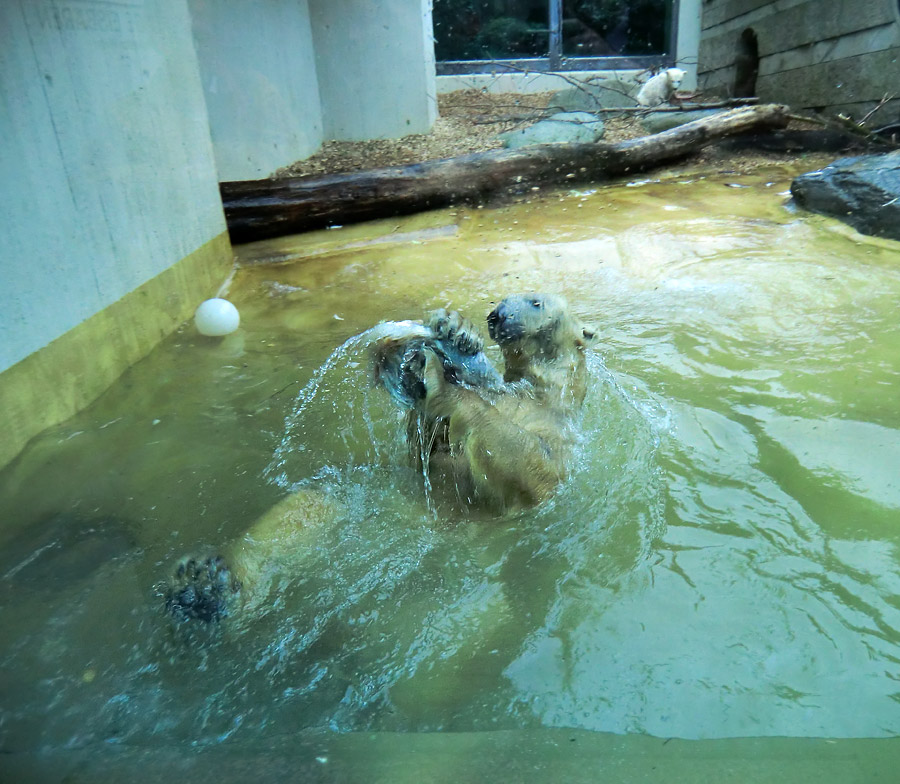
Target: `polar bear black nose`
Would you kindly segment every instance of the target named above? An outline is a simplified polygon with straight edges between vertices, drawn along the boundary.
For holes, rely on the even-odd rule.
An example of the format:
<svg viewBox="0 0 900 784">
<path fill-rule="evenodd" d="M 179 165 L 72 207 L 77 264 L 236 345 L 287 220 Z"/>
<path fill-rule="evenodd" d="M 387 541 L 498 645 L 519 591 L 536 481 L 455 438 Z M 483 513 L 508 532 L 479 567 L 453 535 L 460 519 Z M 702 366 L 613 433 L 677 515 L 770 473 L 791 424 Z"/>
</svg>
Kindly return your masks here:
<svg viewBox="0 0 900 784">
<path fill-rule="evenodd" d="M 502 301 L 495 309 L 488 314 L 487 319 L 488 329 L 491 339 L 499 343 L 505 338 L 509 338 L 508 333 L 507 317 L 506 313 L 502 311 L 504 304 Z"/>
<path fill-rule="evenodd" d="M 518 316 L 517 309 L 504 300 L 487 316 L 488 329 L 491 339 L 501 345 L 521 339 L 524 334 L 524 328 Z"/>
</svg>

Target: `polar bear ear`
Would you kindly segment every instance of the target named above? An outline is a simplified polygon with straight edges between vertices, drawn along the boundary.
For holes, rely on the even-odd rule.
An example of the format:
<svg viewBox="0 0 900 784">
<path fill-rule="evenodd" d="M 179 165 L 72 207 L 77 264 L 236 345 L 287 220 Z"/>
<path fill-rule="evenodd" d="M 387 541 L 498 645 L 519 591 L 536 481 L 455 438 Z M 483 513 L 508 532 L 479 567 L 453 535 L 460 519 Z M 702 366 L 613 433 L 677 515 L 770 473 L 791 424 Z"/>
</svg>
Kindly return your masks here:
<svg viewBox="0 0 900 784">
<path fill-rule="evenodd" d="M 583 346 L 592 344 L 596 339 L 597 332 L 596 328 L 590 325 L 582 324 L 581 327 L 581 337 L 576 340 L 576 343 Z"/>
</svg>

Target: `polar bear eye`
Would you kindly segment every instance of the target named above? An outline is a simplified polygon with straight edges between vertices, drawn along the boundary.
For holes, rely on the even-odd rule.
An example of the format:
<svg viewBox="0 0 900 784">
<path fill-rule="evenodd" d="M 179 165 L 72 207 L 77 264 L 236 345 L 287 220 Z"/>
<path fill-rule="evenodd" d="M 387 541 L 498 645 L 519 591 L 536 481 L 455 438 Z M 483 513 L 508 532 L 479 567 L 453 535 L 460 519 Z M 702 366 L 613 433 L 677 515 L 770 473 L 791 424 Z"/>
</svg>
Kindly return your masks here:
<svg viewBox="0 0 900 784">
<path fill-rule="evenodd" d="M 531 306 L 538 308 L 542 307 L 542 301 L 539 299 L 534 298 L 530 302 Z"/>
</svg>

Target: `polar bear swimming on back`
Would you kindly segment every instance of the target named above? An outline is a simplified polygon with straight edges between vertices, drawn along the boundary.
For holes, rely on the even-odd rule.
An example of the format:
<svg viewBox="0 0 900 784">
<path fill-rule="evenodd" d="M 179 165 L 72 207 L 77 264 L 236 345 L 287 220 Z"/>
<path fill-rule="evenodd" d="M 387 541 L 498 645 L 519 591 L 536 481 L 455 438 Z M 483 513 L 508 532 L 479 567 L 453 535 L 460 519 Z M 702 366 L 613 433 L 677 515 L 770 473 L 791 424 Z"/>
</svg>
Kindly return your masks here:
<svg viewBox="0 0 900 784">
<path fill-rule="evenodd" d="M 574 444 L 572 422 L 586 396 L 587 374 L 584 350 L 594 337 L 594 330 L 573 317 L 564 298 L 545 293 L 508 296 L 487 316 L 490 337 L 500 346 L 505 365 L 502 384 L 496 383 L 495 374 L 482 370 L 491 364 L 481 352 L 483 343 L 472 324 L 455 312 L 437 311 L 424 322 L 434 335 L 438 348 L 418 338 L 395 337 L 377 344 L 374 355 L 376 377 L 397 401 L 408 401 L 407 435 L 412 457 L 432 478 L 450 482 L 463 506 L 482 506 L 498 513 L 535 505 L 549 498 L 565 478 Z M 467 372 L 448 358 L 448 346 L 469 354 L 468 366 L 482 368 L 478 373 Z"/>
<path fill-rule="evenodd" d="M 498 513 L 536 505 L 550 497 L 566 476 L 575 442 L 572 424 L 587 394 L 586 348 L 594 339 L 594 330 L 573 317 L 564 299 L 547 293 L 507 296 L 487 317 L 489 334 L 501 349 L 505 365 L 502 376 L 483 352 L 484 341 L 473 324 L 454 311 L 436 310 L 422 322 L 386 322 L 379 326 L 371 351 L 376 380 L 407 413 L 407 437 L 412 457 L 435 479 L 447 480 L 464 506 L 480 506 Z M 230 615 L 245 615 L 265 604 L 275 576 L 302 568 L 303 554 L 314 546 L 320 526 L 340 525 L 347 513 L 339 500 L 311 486 L 291 494 L 265 513 L 243 534 L 213 550 L 180 558 L 162 591 L 168 613 L 177 621 L 210 624 Z"/>
</svg>

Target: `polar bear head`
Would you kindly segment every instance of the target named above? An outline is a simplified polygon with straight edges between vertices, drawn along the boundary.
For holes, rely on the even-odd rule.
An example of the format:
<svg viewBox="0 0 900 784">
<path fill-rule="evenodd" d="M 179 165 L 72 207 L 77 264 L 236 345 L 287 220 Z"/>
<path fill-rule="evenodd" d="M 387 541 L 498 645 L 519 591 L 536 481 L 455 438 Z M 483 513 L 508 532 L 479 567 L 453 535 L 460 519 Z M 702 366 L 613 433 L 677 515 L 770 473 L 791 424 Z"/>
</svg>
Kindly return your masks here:
<svg viewBox="0 0 900 784">
<path fill-rule="evenodd" d="M 490 336 L 501 348 L 507 361 L 514 355 L 520 361 L 548 359 L 582 348 L 594 338 L 595 330 L 573 317 L 564 298 L 551 294 L 531 293 L 509 296 L 501 301 L 487 317 Z"/>
</svg>

